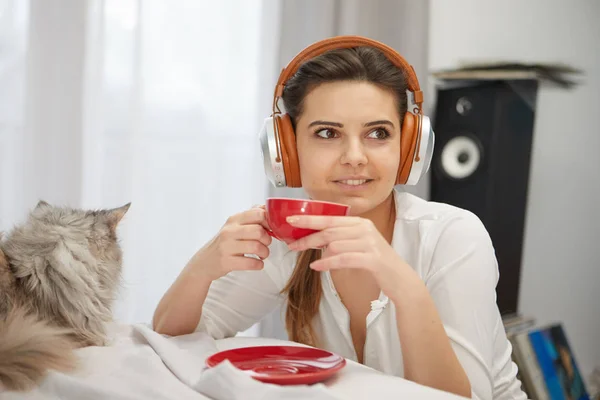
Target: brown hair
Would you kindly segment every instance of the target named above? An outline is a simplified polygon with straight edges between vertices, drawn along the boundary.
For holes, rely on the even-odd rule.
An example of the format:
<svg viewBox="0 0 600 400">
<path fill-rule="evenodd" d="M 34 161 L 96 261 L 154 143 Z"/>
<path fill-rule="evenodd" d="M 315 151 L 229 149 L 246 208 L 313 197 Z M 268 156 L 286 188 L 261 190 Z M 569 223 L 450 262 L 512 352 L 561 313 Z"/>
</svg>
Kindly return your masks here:
<svg viewBox="0 0 600 400">
<path fill-rule="evenodd" d="M 282 97 L 286 111 L 289 115 L 294 127 L 303 111 L 304 99 L 311 90 L 322 83 L 338 81 L 361 81 L 370 82 L 395 94 L 401 125 L 407 109 L 407 81 L 403 71 L 398 68 L 379 50 L 371 47 L 362 46 L 353 48 L 332 50 L 305 62 L 287 82 Z M 287 332 L 291 340 L 313 346 L 319 346 L 311 322 L 318 311 L 321 296 L 321 281 L 319 272 L 310 269 L 309 264 L 321 257 L 318 250 L 310 249 L 299 254 L 293 274 L 282 291 L 283 294 L 287 294 L 288 302 L 285 319 Z"/>
</svg>

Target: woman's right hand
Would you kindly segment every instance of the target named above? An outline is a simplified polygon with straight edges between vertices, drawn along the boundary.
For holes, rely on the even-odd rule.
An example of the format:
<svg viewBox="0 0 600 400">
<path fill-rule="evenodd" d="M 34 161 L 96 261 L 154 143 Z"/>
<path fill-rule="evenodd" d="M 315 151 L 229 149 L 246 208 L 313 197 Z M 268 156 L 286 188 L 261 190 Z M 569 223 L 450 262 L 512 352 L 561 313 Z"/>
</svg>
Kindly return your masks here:
<svg viewBox="0 0 600 400">
<path fill-rule="evenodd" d="M 273 238 L 267 233 L 266 210 L 262 207 L 254 207 L 250 209 L 230 217 L 215 237 L 194 255 L 190 263 L 209 279 L 213 281 L 235 270 L 261 270 L 264 265 L 263 260 L 269 256 L 269 247 Z M 249 257 L 244 254 L 254 254 L 260 258 Z"/>
<path fill-rule="evenodd" d="M 154 330 L 160 333 L 173 336 L 191 333 L 197 328 L 202 314 L 202 309 L 212 282 L 234 270 L 261 270 L 264 265 L 262 260 L 269 256 L 269 246 L 272 240 L 267 231 L 266 213 L 263 207 L 256 207 L 230 217 L 216 236 L 193 256 L 160 301 L 154 314 L 153 323 Z M 244 256 L 244 254 L 256 254 L 260 259 Z"/>
</svg>

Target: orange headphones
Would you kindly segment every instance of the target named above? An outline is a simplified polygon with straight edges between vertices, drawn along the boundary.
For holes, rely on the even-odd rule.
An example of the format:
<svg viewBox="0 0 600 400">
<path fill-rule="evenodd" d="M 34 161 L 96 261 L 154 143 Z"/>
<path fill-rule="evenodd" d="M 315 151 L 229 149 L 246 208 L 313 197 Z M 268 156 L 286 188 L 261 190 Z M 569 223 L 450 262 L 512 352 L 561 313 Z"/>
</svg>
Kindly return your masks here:
<svg viewBox="0 0 600 400">
<path fill-rule="evenodd" d="M 387 45 L 368 38 L 357 36 L 337 36 L 314 43 L 298 53 L 281 72 L 275 90 L 273 104 L 273 114 L 266 119 L 259 135 L 266 175 L 271 183 L 277 187 L 302 187 L 294 129 L 289 115 L 280 113 L 278 103 L 281 98 L 287 80 L 294 75 L 303 63 L 330 50 L 363 46 L 370 46 L 381 50 L 393 64 L 402 70 L 406 77 L 409 91 L 413 94 L 414 109 L 410 112 L 406 112 L 401 130 L 401 160 L 395 184 L 415 185 L 428 170 L 431 162 L 434 143 L 434 135 L 429 118 L 422 113 L 423 94 L 413 68 L 400 54 Z"/>
</svg>

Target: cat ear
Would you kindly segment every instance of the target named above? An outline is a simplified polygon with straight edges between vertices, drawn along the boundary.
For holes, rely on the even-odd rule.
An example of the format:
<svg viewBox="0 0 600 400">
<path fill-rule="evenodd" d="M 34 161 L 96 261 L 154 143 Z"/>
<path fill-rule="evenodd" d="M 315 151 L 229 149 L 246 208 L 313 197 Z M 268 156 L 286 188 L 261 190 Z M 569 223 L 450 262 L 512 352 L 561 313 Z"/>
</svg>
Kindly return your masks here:
<svg viewBox="0 0 600 400">
<path fill-rule="evenodd" d="M 125 215 L 130 207 L 131 203 L 128 203 L 123 206 L 113 209 L 107 211 L 106 213 L 108 221 L 109 226 L 113 229 L 117 229 L 115 228 Z"/>
<path fill-rule="evenodd" d="M 50 204 L 45 201 L 41 200 L 37 203 L 37 204 L 35 208 L 36 210 L 39 209 L 50 206 Z"/>
</svg>

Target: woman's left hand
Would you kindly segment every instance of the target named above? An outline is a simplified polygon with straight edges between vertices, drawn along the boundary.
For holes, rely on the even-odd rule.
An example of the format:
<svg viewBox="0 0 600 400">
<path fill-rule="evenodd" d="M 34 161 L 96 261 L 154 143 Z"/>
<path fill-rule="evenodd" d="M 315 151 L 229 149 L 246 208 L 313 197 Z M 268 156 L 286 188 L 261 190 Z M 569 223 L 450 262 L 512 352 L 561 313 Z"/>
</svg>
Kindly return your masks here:
<svg viewBox="0 0 600 400">
<path fill-rule="evenodd" d="M 393 299 L 402 282 L 413 276 L 414 272 L 389 244 L 370 220 L 364 218 L 351 216 L 319 216 L 304 215 L 288 217 L 288 222 L 294 227 L 319 230 L 288 245 L 291 250 L 300 251 L 312 248 L 324 248 L 323 257 L 309 265 L 314 270 L 320 271 L 344 268 L 358 268 L 370 271 L 373 275 L 381 289 L 389 298 Z"/>
</svg>

